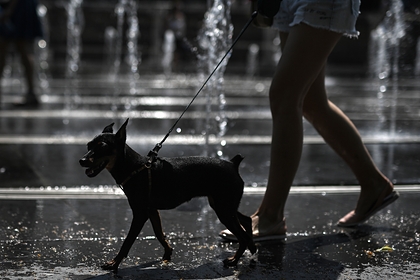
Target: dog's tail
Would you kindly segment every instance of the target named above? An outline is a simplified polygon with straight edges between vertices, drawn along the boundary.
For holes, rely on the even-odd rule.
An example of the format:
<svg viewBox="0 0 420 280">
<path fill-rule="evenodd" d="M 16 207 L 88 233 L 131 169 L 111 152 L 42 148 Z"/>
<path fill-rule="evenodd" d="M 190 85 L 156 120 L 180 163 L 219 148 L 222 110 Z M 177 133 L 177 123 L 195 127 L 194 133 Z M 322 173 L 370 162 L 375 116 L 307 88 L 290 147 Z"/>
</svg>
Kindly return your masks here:
<svg viewBox="0 0 420 280">
<path fill-rule="evenodd" d="M 242 155 L 238 154 L 237 155 L 233 157 L 230 161 L 233 163 L 237 170 L 238 170 L 239 165 L 244 158 Z"/>
</svg>

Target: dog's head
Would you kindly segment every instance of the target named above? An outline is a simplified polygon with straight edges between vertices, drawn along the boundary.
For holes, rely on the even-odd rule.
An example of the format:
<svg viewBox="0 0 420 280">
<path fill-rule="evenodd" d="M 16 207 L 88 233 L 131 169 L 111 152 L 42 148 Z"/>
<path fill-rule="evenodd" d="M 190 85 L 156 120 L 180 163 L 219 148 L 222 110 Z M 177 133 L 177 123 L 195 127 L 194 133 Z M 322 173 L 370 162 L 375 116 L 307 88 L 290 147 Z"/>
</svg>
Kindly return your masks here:
<svg viewBox="0 0 420 280">
<path fill-rule="evenodd" d="M 85 173 L 89 177 L 94 177 L 99 174 L 102 170 L 106 168 L 110 171 L 114 165 L 118 153 L 122 153 L 124 151 L 126 139 L 126 127 L 128 123 L 128 118 L 115 135 L 113 132 L 113 123 L 105 127 L 101 134 L 97 136 L 91 141 L 87 145 L 88 152 L 79 160 L 80 166 L 87 168 Z"/>
</svg>

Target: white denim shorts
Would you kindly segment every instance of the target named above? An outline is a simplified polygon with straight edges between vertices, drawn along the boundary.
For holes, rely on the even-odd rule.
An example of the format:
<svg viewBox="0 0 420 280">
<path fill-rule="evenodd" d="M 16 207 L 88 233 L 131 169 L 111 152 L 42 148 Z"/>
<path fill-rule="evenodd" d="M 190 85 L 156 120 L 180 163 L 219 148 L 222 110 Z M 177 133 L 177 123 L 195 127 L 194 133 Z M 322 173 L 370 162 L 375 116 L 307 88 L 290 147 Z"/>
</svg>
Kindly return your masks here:
<svg viewBox="0 0 420 280">
<path fill-rule="evenodd" d="M 304 23 L 312 27 L 324 29 L 344 34 L 345 36 L 352 37 L 356 37 L 360 34 L 355 28 L 356 21 L 359 14 L 360 0 L 282 0 L 279 11 L 274 18 L 272 27 L 280 31 L 289 33 L 291 27 L 299 24 Z"/>
</svg>

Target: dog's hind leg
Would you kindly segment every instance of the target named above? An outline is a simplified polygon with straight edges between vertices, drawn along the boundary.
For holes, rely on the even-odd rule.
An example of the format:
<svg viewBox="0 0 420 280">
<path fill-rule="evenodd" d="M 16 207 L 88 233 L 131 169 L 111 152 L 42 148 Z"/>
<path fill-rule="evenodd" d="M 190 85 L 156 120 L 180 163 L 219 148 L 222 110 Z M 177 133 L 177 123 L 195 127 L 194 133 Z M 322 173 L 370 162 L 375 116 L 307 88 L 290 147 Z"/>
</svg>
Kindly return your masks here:
<svg viewBox="0 0 420 280">
<path fill-rule="evenodd" d="M 152 224 L 153 229 L 156 237 L 161 244 L 164 248 L 165 252 L 163 257 L 162 258 L 163 261 L 170 261 L 173 249 L 171 248 L 164 235 L 161 223 L 160 215 L 157 209 L 149 209 L 149 218 Z"/>
<path fill-rule="evenodd" d="M 250 217 L 243 214 L 238 211 L 237 210 L 237 215 L 240 223 L 247 233 L 252 237 L 252 219 Z"/>
<path fill-rule="evenodd" d="M 225 266 L 236 266 L 240 258 L 248 247 L 252 254 L 255 254 L 257 250 L 252 238 L 252 222 L 251 218 L 244 215 L 240 213 L 236 210 L 239 205 L 239 200 L 236 204 L 231 201 L 226 202 L 224 198 L 215 198 L 209 195 L 208 200 L 210 205 L 216 213 L 219 219 L 226 227 L 233 234 L 237 237 L 239 243 L 239 247 L 234 256 L 228 258 L 223 261 Z"/>
<path fill-rule="evenodd" d="M 226 214 L 224 213 L 220 213 L 220 211 L 216 211 L 217 214 L 220 220 L 237 238 L 239 243 L 239 247 L 234 256 L 228 258 L 223 261 L 225 266 L 236 266 L 240 258 L 243 254 L 247 248 L 251 238 L 248 235 L 244 230 L 240 224 L 236 215 L 231 213 Z"/>
<path fill-rule="evenodd" d="M 248 248 L 250 251 L 252 255 L 250 266 L 252 267 L 256 265 L 257 257 L 257 248 L 254 243 L 253 240 L 252 224 L 252 220 L 250 217 L 243 214 L 238 211 L 237 212 L 238 219 L 240 223 L 245 230 L 248 235 L 251 239 L 251 241 L 248 241 Z"/>
<path fill-rule="evenodd" d="M 216 202 L 213 199 L 211 205 L 215 211 L 219 219 L 226 227 L 229 230 L 237 237 L 239 243 L 239 247 L 234 256 L 228 258 L 223 261 L 225 266 L 236 266 L 240 258 L 248 247 L 253 255 L 256 251 L 256 248 L 254 242 L 253 244 L 252 236 L 247 233 L 241 225 L 239 221 L 236 213 L 237 211 L 231 208 L 231 205 L 220 205 Z"/>
</svg>

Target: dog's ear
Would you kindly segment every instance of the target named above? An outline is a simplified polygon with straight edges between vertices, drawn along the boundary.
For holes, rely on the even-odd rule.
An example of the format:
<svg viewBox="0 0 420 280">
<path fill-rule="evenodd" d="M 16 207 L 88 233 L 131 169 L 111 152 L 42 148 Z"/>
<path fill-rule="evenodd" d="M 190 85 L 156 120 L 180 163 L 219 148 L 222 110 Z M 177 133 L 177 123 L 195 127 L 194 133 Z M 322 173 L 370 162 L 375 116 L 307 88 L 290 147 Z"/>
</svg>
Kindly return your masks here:
<svg viewBox="0 0 420 280">
<path fill-rule="evenodd" d="M 107 126 L 103 129 L 102 133 L 113 133 L 113 128 L 112 128 L 114 124 L 113 122 L 112 124 L 111 124 Z"/>
<path fill-rule="evenodd" d="M 116 135 L 116 139 L 121 142 L 124 143 L 125 143 L 126 139 L 126 129 L 129 119 L 127 119 L 117 132 L 115 135 Z"/>
</svg>

